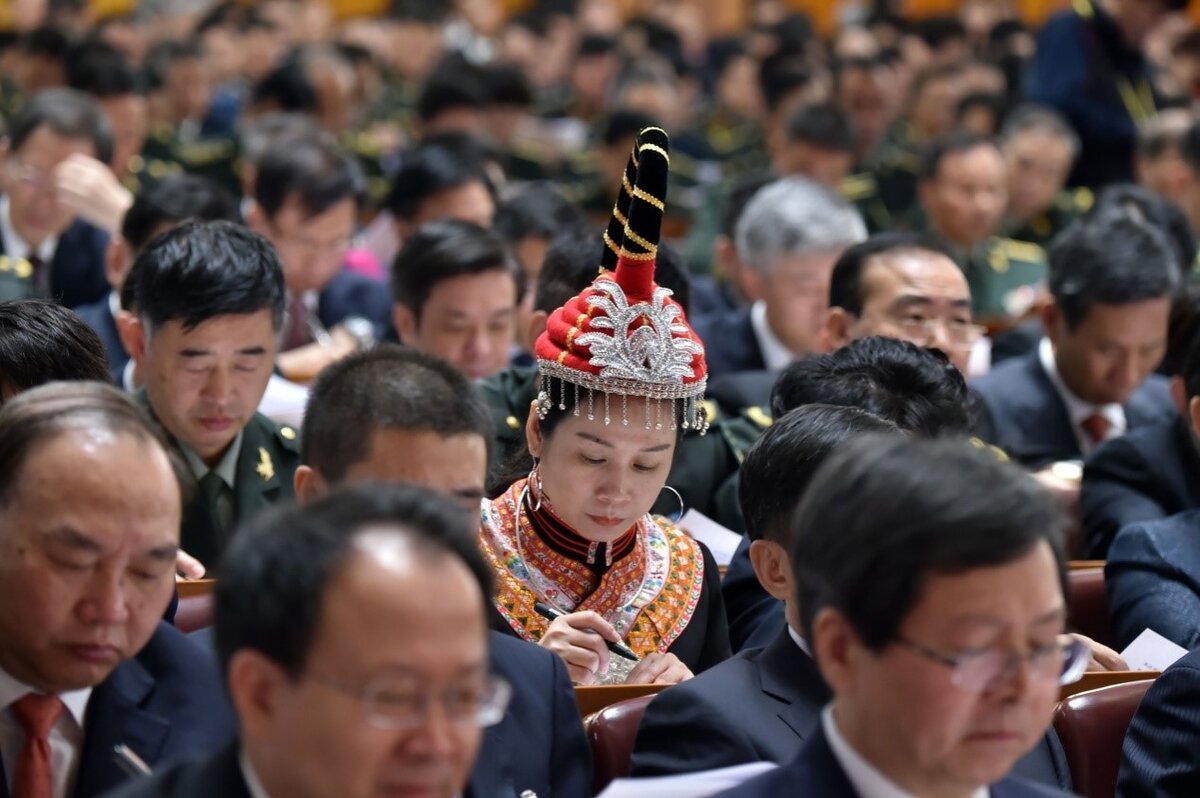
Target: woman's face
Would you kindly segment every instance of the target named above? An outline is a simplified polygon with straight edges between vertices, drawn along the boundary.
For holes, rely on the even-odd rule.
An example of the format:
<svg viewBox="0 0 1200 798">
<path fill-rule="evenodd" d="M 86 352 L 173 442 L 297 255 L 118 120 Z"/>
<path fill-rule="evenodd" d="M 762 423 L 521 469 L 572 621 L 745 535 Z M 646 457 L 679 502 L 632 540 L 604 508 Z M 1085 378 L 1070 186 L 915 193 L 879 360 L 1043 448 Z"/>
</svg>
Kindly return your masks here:
<svg viewBox="0 0 1200 798">
<path fill-rule="evenodd" d="M 645 429 L 647 399 L 628 398 L 625 426 L 621 420 L 621 397 L 610 397 L 610 424 L 604 424 L 603 396 L 596 395 L 593 421 L 587 419 L 586 400 L 582 392 L 580 413 L 577 417 L 570 406 L 549 437 L 543 437 L 534 404 L 527 423 L 527 440 L 531 454 L 540 460 L 538 471 L 543 495 L 557 516 L 581 536 L 592 541 L 607 542 L 617 539 L 651 508 L 665 484 L 675 449 L 677 432 L 671 429 L 670 415 L 678 409 L 677 402 L 663 401 L 662 429 L 652 428 L 656 403 L 650 402 L 652 429 Z"/>
</svg>

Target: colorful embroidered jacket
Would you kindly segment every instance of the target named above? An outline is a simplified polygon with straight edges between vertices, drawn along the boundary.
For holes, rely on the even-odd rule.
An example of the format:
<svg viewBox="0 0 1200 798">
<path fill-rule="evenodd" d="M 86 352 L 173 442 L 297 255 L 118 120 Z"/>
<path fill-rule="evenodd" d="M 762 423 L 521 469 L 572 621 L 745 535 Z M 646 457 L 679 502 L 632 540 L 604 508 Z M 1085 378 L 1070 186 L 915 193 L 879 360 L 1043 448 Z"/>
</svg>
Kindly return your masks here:
<svg viewBox="0 0 1200 798">
<path fill-rule="evenodd" d="M 608 559 L 602 566 L 589 566 L 586 556 L 572 558 L 563 553 L 565 542 L 554 541 L 552 526 L 561 522 L 535 524 L 529 505 L 519 506 L 526 482 L 521 479 L 494 501 L 483 501 L 480 544 L 484 555 L 498 577 L 495 606 L 508 632 L 537 643 L 550 623 L 534 610 L 535 602 L 542 602 L 565 613 L 593 610 L 611 622 L 626 644 L 639 655 L 671 651 L 695 673 L 729 656 L 728 632 L 720 595 L 718 570 L 708 550 L 666 519 L 646 514 L 627 535 L 603 548 Z"/>
</svg>

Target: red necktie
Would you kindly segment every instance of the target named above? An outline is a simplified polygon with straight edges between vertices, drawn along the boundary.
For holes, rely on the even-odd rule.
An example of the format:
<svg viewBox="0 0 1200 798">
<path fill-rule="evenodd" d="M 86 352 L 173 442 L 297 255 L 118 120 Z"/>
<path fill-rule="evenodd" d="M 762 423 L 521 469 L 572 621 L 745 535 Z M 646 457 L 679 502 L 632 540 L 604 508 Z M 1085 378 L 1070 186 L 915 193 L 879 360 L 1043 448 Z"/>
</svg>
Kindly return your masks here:
<svg viewBox="0 0 1200 798">
<path fill-rule="evenodd" d="M 54 798 L 49 732 L 64 709 L 62 701 L 56 696 L 49 696 L 30 693 L 17 701 L 11 706 L 25 732 L 26 738 L 19 755 L 13 779 L 13 794 L 22 798 Z"/>
<path fill-rule="evenodd" d="M 1086 418 L 1081 422 L 1081 426 L 1093 444 L 1104 442 L 1113 424 L 1103 415 L 1096 413 Z"/>
</svg>

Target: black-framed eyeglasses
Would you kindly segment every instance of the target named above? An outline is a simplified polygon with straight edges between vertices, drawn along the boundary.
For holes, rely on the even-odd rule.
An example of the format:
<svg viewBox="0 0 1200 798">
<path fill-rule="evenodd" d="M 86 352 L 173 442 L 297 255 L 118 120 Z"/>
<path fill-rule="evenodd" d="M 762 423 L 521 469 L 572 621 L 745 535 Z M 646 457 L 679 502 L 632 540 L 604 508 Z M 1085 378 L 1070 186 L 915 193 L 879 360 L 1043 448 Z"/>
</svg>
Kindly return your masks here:
<svg viewBox="0 0 1200 798">
<path fill-rule="evenodd" d="M 1021 662 L 1028 662 L 1030 674 L 1035 678 L 1056 681 L 1062 685 L 1074 683 L 1080 679 L 1090 660 L 1091 654 L 1087 644 L 1068 635 L 1059 635 L 1053 644 L 1032 647 L 1027 653 L 1005 648 L 990 648 L 953 653 L 941 651 L 903 637 L 898 637 L 895 642 L 914 652 L 950 668 L 952 684 L 964 690 L 978 692 L 986 690 L 1000 681 L 1011 677 Z"/>
<path fill-rule="evenodd" d="M 462 727 L 487 727 L 495 725 L 502 719 L 511 697 L 511 685 L 503 678 L 489 677 L 479 684 L 450 688 L 439 693 L 423 690 L 409 680 L 398 680 L 393 676 L 378 676 L 361 685 L 353 684 L 331 676 L 320 674 L 308 674 L 313 681 L 362 702 L 368 723 L 379 728 L 394 729 L 413 729 L 425 723 L 433 703 L 438 702 L 452 724 Z"/>
</svg>

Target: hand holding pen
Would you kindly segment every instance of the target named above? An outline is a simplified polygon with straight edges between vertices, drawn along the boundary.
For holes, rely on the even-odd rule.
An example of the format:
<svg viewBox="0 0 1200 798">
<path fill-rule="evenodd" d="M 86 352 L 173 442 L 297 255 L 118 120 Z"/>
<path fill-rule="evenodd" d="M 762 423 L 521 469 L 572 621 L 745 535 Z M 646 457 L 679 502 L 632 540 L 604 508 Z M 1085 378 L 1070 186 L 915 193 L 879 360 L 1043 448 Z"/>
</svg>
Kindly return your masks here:
<svg viewBox="0 0 1200 798">
<path fill-rule="evenodd" d="M 593 610 L 566 614 L 539 602 L 535 607 L 537 612 L 552 622 L 539 643 L 562 658 L 574 683 L 583 685 L 594 684 L 598 675 L 606 673 L 611 655 L 635 661 L 639 659 L 637 655 L 622 644 L 620 636 L 609 622 Z"/>
</svg>

